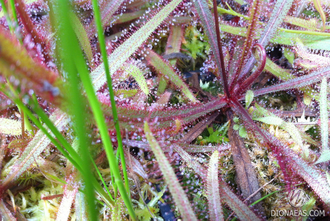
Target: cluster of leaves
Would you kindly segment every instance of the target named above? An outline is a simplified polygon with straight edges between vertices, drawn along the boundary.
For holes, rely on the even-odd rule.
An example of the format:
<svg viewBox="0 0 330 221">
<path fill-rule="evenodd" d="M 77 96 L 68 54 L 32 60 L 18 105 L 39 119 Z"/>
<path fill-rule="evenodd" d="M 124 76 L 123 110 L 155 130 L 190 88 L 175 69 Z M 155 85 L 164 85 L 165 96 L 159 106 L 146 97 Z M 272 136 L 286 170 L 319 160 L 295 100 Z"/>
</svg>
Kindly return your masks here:
<svg viewBox="0 0 330 221">
<path fill-rule="evenodd" d="M 307 192 L 315 197 L 306 206 L 324 209 L 329 217 L 330 207 L 330 177 L 328 169 L 330 159 L 328 117 L 327 79 L 330 75 L 330 59 L 328 54 L 329 34 L 327 20 L 330 4 L 316 0 L 300 5 L 292 0 L 263 1 L 255 0 L 245 7 L 241 1 L 233 1 L 230 5 L 202 0 L 118 1 L 46 1 L 1 0 L 2 14 L 0 29 L 0 152 L 1 173 L 0 194 L 0 217 L 8 221 L 23 217 L 39 219 L 42 215 L 48 219 L 96 220 L 100 218 L 114 220 L 161 219 L 157 201 L 163 201 L 166 183 L 177 212 L 176 216 L 186 220 L 208 219 L 223 220 L 234 216 L 241 220 L 260 220 L 267 216 L 261 203 L 250 208 L 251 200 L 256 203 L 270 196 L 261 197 L 257 177 L 264 183 L 275 176 L 274 170 L 281 174 L 276 181 L 279 187 L 290 191 L 297 185 L 304 185 Z M 287 91 L 301 109 L 277 112 L 268 105 L 262 106 L 262 100 L 273 101 L 265 96 Z M 215 76 L 214 82 L 203 82 L 194 74 L 190 85 L 183 80 L 179 61 L 192 58 L 193 68 Z M 233 164 L 236 171 L 236 184 L 244 199 L 225 182 L 231 179 Z M 314 139 L 307 133 L 311 126 L 320 127 L 321 141 Z M 312 107 L 308 114 L 321 119 L 315 122 L 305 120 L 303 109 L 308 106 Z M 278 59 L 270 52 L 274 45 L 280 45 L 284 52 Z M 268 156 L 259 160 L 257 150 L 267 151 Z M 193 179 L 179 178 L 178 171 L 186 175 L 195 174 Z M 289 121 L 298 116 L 302 118 L 297 123 Z M 249 149 L 251 158 L 246 147 L 251 143 L 257 146 Z M 251 167 L 252 163 L 257 167 L 258 176 Z M 232 161 L 223 155 L 232 153 Z M 155 187 L 160 184 L 164 187 L 158 192 Z M 190 172 L 182 172 L 186 166 Z M 268 163 L 267 167 L 259 164 Z"/>
</svg>

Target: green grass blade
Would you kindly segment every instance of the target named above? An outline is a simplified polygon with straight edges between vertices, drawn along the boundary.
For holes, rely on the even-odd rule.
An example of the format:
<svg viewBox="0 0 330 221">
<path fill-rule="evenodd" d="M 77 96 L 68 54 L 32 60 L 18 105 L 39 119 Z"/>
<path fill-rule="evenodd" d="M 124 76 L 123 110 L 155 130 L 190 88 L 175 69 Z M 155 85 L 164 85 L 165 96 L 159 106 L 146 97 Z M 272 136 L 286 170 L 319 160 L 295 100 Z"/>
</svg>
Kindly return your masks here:
<svg viewBox="0 0 330 221">
<path fill-rule="evenodd" d="M 104 64 L 108 87 L 109 92 L 113 117 L 113 119 L 115 123 L 116 135 L 117 135 L 118 149 L 119 152 L 121 157 L 121 161 L 123 169 L 123 172 L 127 194 L 129 197 L 130 195 L 130 191 L 128 179 L 126 166 L 124 153 L 123 148 L 122 139 L 121 135 L 119 122 L 118 117 L 115 100 L 114 97 L 114 93 L 112 84 L 112 80 L 110 75 L 109 64 L 108 64 L 106 48 L 105 41 L 103 33 L 104 32 L 103 30 L 100 12 L 99 8 L 98 3 L 96 0 L 92 0 L 94 15 L 98 33 L 98 37 L 101 51 L 102 57 Z M 134 214 L 133 217 L 135 217 L 134 211 L 133 209 L 130 213 Z M 102 113 L 101 108 L 99 104 L 99 111 Z M 128 208 L 132 206 L 127 205 Z M 125 199 L 124 198 L 125 203 L 129 203 L 125 201 Z M 95 99 L 97 99 L 96 97 L 95 95 Z M 130 201 L 130 205 L 132 205 L 131 203 Z M 121 194 L 123 195 L 122 191 Z"/>
<path fill-rule="evenodd" d="M 86 65 L 77 39 L 73 30 L 70 18 L 70 6 L 67 1 L 59 1 L 57 6 L 52 8 L 58 13 L 54 13 L 57 15 L 56 26 L 60 28 L 58 30 L 59 40 L 59 44 L 62 50 L 60 55 L 63 63 L 63 70 L 67 73 L 70 86 L 70 93 L 68 97 L 70 102 L 72 103 L 72 107 L 71 112 L 74 117 L 73 123 L 79 143 L 79 151 L 82 161 L 81 168 L 84 184 L 84 190 L 88 207 L 89 217 L 90 220 L 94 221 L 98 220 L 98 215 L 96 209 L 96 200 L 94 190 L 93 179 L 90 178 L 93 177 L 91 169 L 91 163 L 89 154 L 89 145 L 90 141 L 87 135 L 87 127 L 86 123 L 87 115 L 85 111 L 83 111 L 86 107 L 80 88 L 79 76 L 77 76 L 78 72 L 82 75 L 78 67 L 77 59 L 82 58 L 84 65 Z"/>
<path fill-rule="evenodd" d="M 107 192 L 111 199 L 114 200 L 104 180 L 98 168 L 93 159 L 91 159 L 91 161 L 99 177 Z"/>
<path fill-rule="evenodd" d="M 78 80 L 75 76 L 78 72 L 86 93 L 87 97 L 100 132 L 101 138 L 103 142 L 110 166 L 111 171 L 115 177 L 115 183 L 118 187 L 125 203 L 132 218 L 135 219 L 134 211 L 126 192 L 126 190 L 122 182 L 118 165 L 116 163 L 116 159 L 114 154 L 113 147 L 108 132 L 104 117 L 98 100 L 95 93 L 83 55 L 79 46 L 79 44 L 71 26 L 69 15 L 68 5 L 64 2 L 60 1 L 59 7 L 52 7 L 58 11 L 56 13 L 61 22 L 55 25 L 61 27 L 59 32 L 60 38 L 60 44 L 65 51 L 66 52 L 61 54 L 63 59 L 66 72 L 71 76 L 71 85 L 75 86 L 71 93 L 76 93 L 75 97 L 82 100 L 81 93 L 78 89 Z M 91 214 L 91 219 L 96 219 L 96 214 L 95 207 L 91 207 L 95 202 L 91 194 L 85 196 L 90 203 L 89 206 L 89 210 Z M 79 114 L 86 108 L 83 106 L 75 109 L 74 113 L 83 120 L 85 119 Z M 76 127 L 80 135 L 77 137 L 82 140 L 82 136 L 86 136 L 85 132 Z M 87 175 L 85 176 L 86 187 L 89 182 Z M 89 158 L 85 161 L 89 163 Z M 85 165 L 90 166 L 86 162 Z M 85 170 L 91 170 L 89 168 Z M 92 184 L 90 188 L 93 188 Z"/>
</svg>

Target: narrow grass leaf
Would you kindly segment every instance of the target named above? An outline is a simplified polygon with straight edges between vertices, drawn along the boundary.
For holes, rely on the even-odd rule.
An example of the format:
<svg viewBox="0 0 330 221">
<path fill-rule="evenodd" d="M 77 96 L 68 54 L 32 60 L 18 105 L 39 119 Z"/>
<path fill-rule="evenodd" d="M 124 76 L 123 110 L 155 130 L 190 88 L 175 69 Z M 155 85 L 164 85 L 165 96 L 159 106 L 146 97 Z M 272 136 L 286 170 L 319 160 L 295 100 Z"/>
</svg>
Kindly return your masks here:
<svg viewBox="0 0 330 221">
<path fill-rule="evenodd" d="M 86 121 L 87 113 L 83 108 L 86 108 L 85 101 L 83 98 L 79 79 L 79 75 L 82 80 L 84 88 L 86 89 L 87 96 L 90 101 L 90 96 L 88 96 L 91 92 L 87 90 L 83 80 L 83 76 L 89 73 L 88 72 L 78 41 L 73 29 L 70 14 L 71 8 L 67 1 L 59 1 L 54 9 L 56 16 L 55 24 L 59 27 L 58 33 L 59 39 L 58 43 L 60 48 L 62 49 L 60 54 L 63 64 L 63 69 L 67 74 L 70 87 L 69 100 L 72 104 L 72 108 L 70 112 L 74 117 L 73 125 L 78 139 L 79 153 L 81 157 L 81 169 L 84 185 L 84 191 L 88 205 L 89 219 L 93 221 L 97 219 L 96 200 L 94 191 L 95 189 L 92 178 L 94 176 L 91 170 L 90 152 L 89 151 L 90 141 L 87 135 L 88 134 Z M 92 92 L 94 94 L 93 89 Z"/>
<path fill-rule="evenodd" d="M 111 74 L 115 73 L 130 56 L 141 46 L 144 41 L 146 41 L 151 34 L 169 15 L 178 5 L 182 0 L 174 0 L 169 3 L 163 8 L 152 18 L 142 27 L 137 31 L 128 39 L 122 44 L 108 57 L 110 72 Z M 106 77 L 104 73 L 104 64 L 102 64 L 91 73 L 94 88 L 97 90 L 102 86 L 103 86 L 106 81 Z"/>
<path fill-rule="evenodd" d="M 120 6 L 124 1 L 125 0 L 117 0 L 113 1 L 108 1 L 104 2 L 101 8 L 101 15 L 102 27 L 104 27 L 111 24 L 110 23 L 110 22 L 113 17 L 114 13 L 117 11 Z M 92 36 L 96 34 L 96 28 L 95 21 L 92 21 L 89 26 L 88 30 L 88 34 L 89 38 L 94 37 Z"/>
<path fill-rule="evenodd" d="M 148 141 L 152 150 L 155 155 L 160 168 L 164 176 L 165 181 L 169 187 L 169 189 L 172 194 L 175 203 L 180 212 L 181 215 L 184 221 L 192 221 L 197 220 L 189 201 L 184 191 L 179 183 L 175 174 L 171 166 L 166 157 L 152 133 L 147 122 L 144 122 L 144 128 L 145 134 Z"/>
<path fill-rule="evenodd" d="M 209 208 L 210 220 L 215 221 L 225 220 L 224 219 L 222 209 L 220 196 L 218 171 L 219 159 L 219 153 L 218 151 L 214 151 L 210 159 L 207 177 L 207 195 Z"/>
<path fill-rule="evenodd" d="M 123 174 L 126 188 L 124 186 L 122 182 L 118 164 L 118 160 L 116 160 L 116 167 L 113 167 L 115 162 L 112 144 L 110 139 L 108 133 L 104 119 L 103 113 L 100 105 L 94 92 L 92 82 L 89 77 L 89 74 L 85 67 L 82 71 L 83 74 L 81 78 L 87 93 L 89 101 L 91 104 L 93 113 L 96 119 L 97 125 L 100 130 L 102 141 L 106 142 L 107 145 L 105 145 L 107 158 L 111 167 L 111 173 L 114 178 L 117 185 L 115 185 L 115 196 L 116 194 L 116 188 L 118 187 L 124 202 L 132 219 L 135 220 L 136 218 L 135 212 L 133 209 L 132 203 L 130 197 L 130 191 L 128 178 L 125 159 L 120 128 L 118 117 L 111 76 L 108 63 L 106 46 L 104 37 L 100 12 L 97 0 L 92 0 L 93 10 L 98 33 L 98 38 L 100 46 L 102 58 L 104 63 L 105 71 L 109 93 L 113 117 L 113 121 L 115 122 L 115 126 L 118 145 L 118 152 L 120 156 Z"/>
</svg>

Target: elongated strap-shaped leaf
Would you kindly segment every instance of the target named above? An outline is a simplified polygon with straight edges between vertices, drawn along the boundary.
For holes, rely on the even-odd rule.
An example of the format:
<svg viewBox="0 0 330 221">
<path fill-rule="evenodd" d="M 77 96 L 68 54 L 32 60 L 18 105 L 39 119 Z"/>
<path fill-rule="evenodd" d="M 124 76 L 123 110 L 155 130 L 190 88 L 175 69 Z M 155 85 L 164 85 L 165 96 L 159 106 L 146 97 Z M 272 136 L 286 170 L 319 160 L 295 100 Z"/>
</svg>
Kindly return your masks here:
<svg viewBox="0 0 330 221">
<path fill-rule="evenodd" d="M 218 45 L 213 16 L 212 16 L 207 3 L 205 0 L 195 0 L 193 2 L 196 8 L 203 27 L 206 33 L 209 40 L 209 44 L 210 44 L 214 54 L 216 63 L 218 67 L 220 74 L 221 79 L 224 79 L 223 75 L 226 73 L 222 73 L 221 69 L 221 65 L 220 61 L 221 61 L 220 57 L 220 53 L 218 49 Z M 214 18 L 217 19 L 219 18 Z"/>
<path fill-rule="evenodd" d="M 260 38 L 257 43 L 261 44 L 265 48 L 269 41 L 275 33 L 280 24 L 282 23 L 289 10 L 290 9 L 293 2 L 293 0 L 277 0 L 277 1 L 272 11 L 273 12 Z"/>
<path fill-rule="evenodd" d="M 220 192 L 222 197 L 226 202 L 228 206 L 232 209 L 241 220 L 252 220 L 250 221 L 260 220 L 258 216 L 252 212 L 250 208 L 237 197 L 231 190 L 226 183 L 220 180 L 219 187 Z M 178 146 L 175 146 L 175 149 L 177 152 L 187 164 L 190 167 L 204 180 L 206 180 L 207 177 L 207 173 L 205 167 L 195 160 L 187 153 L 182 149 L 178 148 Z"/>
<path fill-rule="evenodd" d="M 323 77 L 329 78 L 330 76 L 330 67 L 329 67 L 322 69 L 323 70 L 313 72 L 310 74 L 295 78 L 279 84 L 254 91 L 255 96 L 258 96 L 274 92 L 292 89 L 294 88 L 298 88 L 307 86 L 311 84 L 316 83 L 322 80 Z"/>
<path fill-rule="evenodd" d="M 143 42 L 147 40 L 150 35 L 168 16 L 178 5 L 182 0 L 173 0 L 157 13 L 157 15 L 152 18 L 142 27 L 137 31 L 128 39 L 115 50 L 108 58 L 110 69 L 110 73 L 112 74 L 117 71 L 128 58 L 141 46 Z M 97 90 L 106 83 L 106 78 L 104 70 L 104 65 L 103 63 L 94 70 L 91 74 L 92 79 L 95 90 Z"/>
<path fill-rule="evenodd" d="M 192 153 L 199 153 L 214 152 L 216 150 L 220 151 L 224 151 L 229 149 L 232 147 L 228 144 L 226 144 L 214 146 L 205 146 L 189 144 L 178 144 L 186 151 Z"/>
<path fill-rule="evenodd" d="M 157 120 L 159 124 L 156 129 L 160 130 L 173 127 L 175 119 L 179 119 L 182 125 L 186 125 L 192 122 L 198 118 L 213 111 L 218 110 L 223 107 L 224 107 L 226 103 L 225 100 L 219 98 L 204 104 L 198 104 L 192 105 L 187 108 L 183 108 L 175 109 L 175 108 L 164 110 L 155 109 L 151 108 L 146 110 L 147 109 L 139 109 L 132 104 L 128 105 L 120 104 L 117 105 L 118 115 L 122 127 L 128 129 L 129 131 L 135 128 L 143 128 L 143 119 L 148 117 L 152 120 L 158 119 Z M 103 104 L 103 110 L 106 115 L 108 119 L 112 119 L 112 116 L 111 109 L 109 109 L 109 102 L 107 98 L 98 97 Z M 113 124 L 112 120 L 109 122 L 109 126 L 113 129 Z M 134 128 L 131 126 L 134 125 Z"/>
<path fill-rule="evenodd" d="M 320 100 L 320 111 L 321 129 L 322 147 L 323 150 L 330 148 L 328 146 L 329 135 L 328 130 L 329 130 L 328 125 L 328 117 L 327 98 L 327 78 L 323 78 L 321 83 Z"/>
<path fill-rule="evenodd" d="M 281 44 L 293 46 L 296 46 L 298 38 L 307 48 L 313 49 L 328 50 L 328 45 L 330 41 L 329 37 L 330 33 L 324 32 L 318 32 L 299 30 L 294 30 L 279 28 L 276 33 L 276 35 L 271 38 L 270 42 L 277 44 Z M 220 25 L 222 31 L 240 36 L 246 37 L 246 28 L 236 27 L 224 24 Z M 260 34 L 256 32 L 256 38 L 258 39 L 260 38 Z M 262 33 L 263 29 L 262 28 L 260 32 Z"/>
<path fill-rule="evenodd" d="M 22 133 L 21 122 L 16 120 L 4 118 L 0 118 L 0 133 L 8 135 L 21 135 Z"/>
<path fill-rule="evenodd" d="M 3 221 L 4 220 L 17 220 L 11 212 L 6 206 L 2 198 L 0 200 L 0 215 Z"/>
<path fill-rule="evenodd" d="M 214 152 L 211 156 L 209 164 L 208 172 L 207 177 L 207 194 L 209 209 L 210 216 L 210 220 L 218 221 L 224 219 L 222 211 L 220 195 L 219 190 L 218 166 L 219 164 L 219 153 L 218 151 L 214 151 Z"/>
<path fill-rule="evenodd" d="M 28 12 L 27 8 L 25 4 L 25 1 L 21 0 L 16 0 L 15 8 L 26 31 L 26 32 L 23 33 L 26 35 L 31 35 L 31 40 L 37 44 L 41 45 L 41 50 L 40 50 L 44 57 L 46 63 L 52 60 L 52 59 L 49 52 L 50 52 L 51 48 L 50 42 L 46 40 L 44 36 L 40 35 L 41 31 L 37 29 L 37 27 L 33 24 Z"/>
<path fill-rule="evenodd" d="M 291 7 L 293 0 L 278 0 L 275 5 L 272 11 L 273 11 L 268 23 L 260 37 L 258 41 L 258 43 L 264 47 L 264 49 L 269 42 L 269 41 L 273 36 L 279 26 L 283 21 L 288 12 Z M 251 57 L 243 69 L 244 70 L 240 76 L 244 76 L 247 72 L 251 70 L 255 61 L 255 57 Z"/>
<path fill-rule="evenodd" d="M 254 0 L 251 6 L 250 7 L 249 24 L 248 29 L 246 34 L 246 38 L 243 49 L 242 48 L 242 53 L 241 57 L 240 62 L 238 65 L 238 71 L 237 69 L 238 74 L 239 74 L 243 66 L 246 62 L 248 57 L 247 56 L 251 54 L 251 50 L 253 46 L 253 42 L 255 38 L 256 32 L 258 25 L 259 18 L 261 6 L 262 4 L 261 0 Z"/>
<path fill-rule="evenodd" d="M 206 180 L 207 176 L 207 172 L 205 168 L 196 160 L 189 154 L 180 147 L 179 145 L 176 145 L 174 146 L 175 150 L 187 164 L 187 166 L 193 169 L 197 174 L 201 176 L 203 180 Z"/>
<path fill-rule="evenodd" d="M 19 42 L 15 41 L 12 36 L 8 35 L 4 29 L 0 28 L 0 64 L 1 74 L 8 78 L 14 86 L 20 84 L 21 91 L 27 92 L 32 89 L 40 96 L 45 99 L 55 104 L 59 104 L 59 92 L 60 92 L 58 88 L 62 83 L 57 74 L 49 70 L 42 64 L 32 59 L 24 47 L 19 44 Z"/>
<path fill-rule="evenodd" d="M 230 188 L 225 182 L 221 181 L 220 182 L 220 186 L 221 186 L 220 190 L 221 196 L 225 201 L 228 206 L 233 210 L 240 220 L 249 221 L 254 221 L 261 220 L 256 214 L 252 212 L 250 208 L 244 203 L 232 192 Z"/>
<path fill-rule="evenodd" d="M 68 220 L 71 211 L 71 207 L 74 199 L 78 191 L 78 186 L 72 189 L 68 187 L 69 183 L 68 185 L 66 185 L 63 193 L 63 197 L 60 205 L 58 209 L 58 211 L 56 221 Z"/>
<path fill-rule="evenodd" d="M 319 13 L 322 20 L 322 31 L 325 31 L 326 20 L 326 16 L 322 8 L 321 1 L 322 0 L 313 0 L 314 5 L 317 10 Z"/>
<path fill-rule="evenodd" d="M 172 194 L 176 206 L 179 210 L 184 221 L 192 221 L 197 220 L 189 201 L 183 189 L 179 183 L 175 174 L 171 166 L 166 157 L 152 133 L 147 122 L 144 122 L 144 128 L 145 134 L 148 141 L 152 150 L 155 155 L 160 168 L 164 176 L 165 181 L 169 187 L 169 189 Z"/>
<path fill-rule="evenodd" d="M 282 154 L 289 160 L 286 160 L 286 164 L 290 167 L 302 177 L 308 184 L 322 201 L 323 201 L 329 210 L 330 207 L 330 186 L 327 181 L 326 176 L 326 175 L 314 166 L 307 163 L 294 153 L 290 148 L 282 147 Z"/>
<path fill-rule="evenodd" d="M 321 83 L 320 100 L 319 105 L 320 103 L 320 112 L 321 130 L 321 134 L 322 146 L 321 155 L 317 161 L 316 163 L 318 163 L 325 162 L 330 160 L 330 151 L 328 145 L 329 139 L 329 135 L 328 120 L 329 122 L 328 115 L 328 110 L 327 105 L 328 107 L 327 96 L 327 78 L 323 78 Z"/>
<path fill-rule="evenodd" d="M 15 163 L 13 171 L 5 178 L 3 182 L 3 186 L 5 186 L 10 182 L 16 179 L 23 173 L 27 170 L 34 161 L 35 158 L 50 144 L 50 140 L 48 139 L 46 135 L 43 134 L 41 130 L 39 130 L 34 137 L 27 146 L 21 156 Z M 69 123 L 69 119 L 67 115 L 63 113 L 58 109 L 50 116 L 50 119 L 58 129 L 60 131 L 62 131 L 66 125 L 67 124 Z"/>
<path fill-rule="evenodd" d="M 149 90 L 147 84 L 146 79 L 145 79 L 143 71 L 139 68 L 137 64 L 127 62 L 121 69 L 130 75 L 135 79 L 139 86 L 142 91 L 147 95 L 149 94 Z"/>
<path fill-rule="evenodd" d="M 147 58 L 146 58 L 151 65 L 154 66 L 157 71 L 162 74 L 165 75 L 165 79 L 167 79 L 175 84 L 189 100 L 193 102 L 197 102 L 197 100 L 186 84 L 178 75 L 171 66 L 171 65 L 164 61 L 158 54 L 153 51 L 149 49 L 147 52 L 148 52 Z"/>
</svg>

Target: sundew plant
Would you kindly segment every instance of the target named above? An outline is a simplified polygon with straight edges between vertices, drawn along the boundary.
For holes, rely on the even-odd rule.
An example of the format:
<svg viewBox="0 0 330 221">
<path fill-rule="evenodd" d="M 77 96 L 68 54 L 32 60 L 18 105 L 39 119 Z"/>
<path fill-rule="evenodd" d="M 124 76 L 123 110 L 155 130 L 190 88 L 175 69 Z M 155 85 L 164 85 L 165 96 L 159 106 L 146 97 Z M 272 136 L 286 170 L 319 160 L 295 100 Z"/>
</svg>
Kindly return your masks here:
<svg viewBox="0 0 330 221">
<path fill-rule="evenodd" d="M 330 28 L 329 24 L 330 2 L 323 0 L 233 0 L 229 1 L 203 0 L 71 0 L 0 0 L 1 7 L 0 18 L 0 220 L 244 220 L 309 220 L 319 218 L 330 219 L 330 172 L 328 79 L 330 75 Z"/>
</svg>

